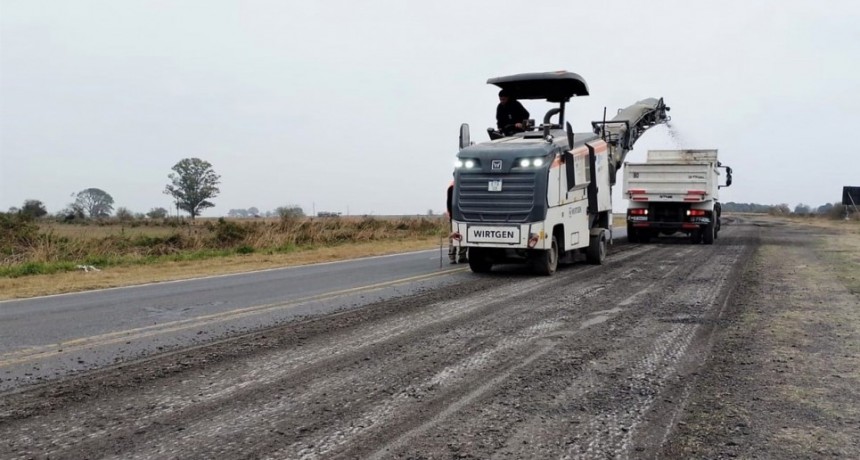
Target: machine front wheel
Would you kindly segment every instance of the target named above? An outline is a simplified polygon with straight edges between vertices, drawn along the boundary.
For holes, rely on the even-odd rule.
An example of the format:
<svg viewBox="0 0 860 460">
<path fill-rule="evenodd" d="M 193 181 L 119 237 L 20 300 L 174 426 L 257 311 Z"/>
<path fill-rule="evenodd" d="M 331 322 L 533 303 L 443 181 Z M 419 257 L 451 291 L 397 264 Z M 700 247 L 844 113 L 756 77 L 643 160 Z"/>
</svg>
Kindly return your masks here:
<svg viewBox="0 0 860 460">
<path fill-rule="evenodd" d="M 590 243 L 586 255 L 587 260 L 590 264 L 601 265 L 605 261 L 606 255 L 606 240 L 605 231 L 601 231 L 597 235 L 590 236 Z"/>
<path fill-rule="evenodd" d="M 483 250 L 476 248 L 470 248 L 469 251 L 468 261 L 471 271 L 475 273 L 487 273 L 491 271 L 493 265 Z"/>
<path fill-rule="evenodd" d="M 541 275 L 548 276 L 554 274 L 557 269 L 558 259 L 558 244 L 555 236 L 553 236 L 550 249 L 537 251 L 533 260 L 533 266 L 536 272 Z"/>
</svg>

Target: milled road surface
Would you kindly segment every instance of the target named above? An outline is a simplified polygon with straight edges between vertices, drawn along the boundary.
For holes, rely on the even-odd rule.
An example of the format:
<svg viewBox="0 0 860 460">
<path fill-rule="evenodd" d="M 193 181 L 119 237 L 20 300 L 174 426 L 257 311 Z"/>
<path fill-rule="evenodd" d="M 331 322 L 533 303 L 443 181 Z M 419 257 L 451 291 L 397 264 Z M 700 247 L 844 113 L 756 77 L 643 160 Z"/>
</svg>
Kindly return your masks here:
<svg viewBox="0 0 860 460">
<path fill-rule="evenodd" d="M 684 240 L 617 247 L 603 266 L 573 265 L 550 277 L 533 277 L 519 272 L 472 276 L 467 282 L 234 338 L 0 396 L 0 458 L 654 458 L 668 442 L 710 349 L 714 330 L 741 273 L 759 241 L 760 227 L 741 225 L 725 226 L 715 245 L 690 245 Z"/>
</svg>

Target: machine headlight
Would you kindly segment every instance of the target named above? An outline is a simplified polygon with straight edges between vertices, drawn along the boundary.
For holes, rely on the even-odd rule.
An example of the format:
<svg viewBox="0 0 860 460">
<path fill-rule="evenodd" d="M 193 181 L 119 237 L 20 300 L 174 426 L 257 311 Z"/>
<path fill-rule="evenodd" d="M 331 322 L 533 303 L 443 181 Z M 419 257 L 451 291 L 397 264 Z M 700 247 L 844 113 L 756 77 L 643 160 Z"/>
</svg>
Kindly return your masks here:
<svg viewBox="0 0 860 460">
<path fill-rule="evenodd" d="M 518 161 L 518 166 L 522 168 L 535 167 L 541 167 L 544 163 L 544 158 L 523 158 Z"/>
<path fill-rule="evenodd" d="M 455 162 L 455 168 L 461 169 L 470 169 L 475 167 L 478 165 L 478 161 L 474 159 L 457 159 Z"/>
</svg>

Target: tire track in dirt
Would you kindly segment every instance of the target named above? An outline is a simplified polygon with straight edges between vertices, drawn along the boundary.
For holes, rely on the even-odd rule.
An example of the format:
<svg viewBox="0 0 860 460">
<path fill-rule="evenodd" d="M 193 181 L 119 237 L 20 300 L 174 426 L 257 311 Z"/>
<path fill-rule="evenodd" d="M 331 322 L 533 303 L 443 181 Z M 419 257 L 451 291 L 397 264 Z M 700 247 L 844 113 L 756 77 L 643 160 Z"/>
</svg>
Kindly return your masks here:
<svg viewBox="0 0 860 460">
<path fill-rule="evenodd" d="M 713 358 L 700 369 L 700 375 L 691 381 L 690 407 L 682 412 L 677 430 L 655 451 L 654 456 L 678 458 L 771 458 L 788 459 L 831 458 L 860 458 L 860 398 L 857 391 L 860 375 L 857 371 L 860 346 L 860 301 L 845 282 L 860 272 L 829 251 L 836 248 L 842 254 L 857 254 L 857 226 L 839 222 L 839 231 L 818 227 L 823 222 L 810 219 L 810 223 L 763 217 L 756 224 L 762 228 L 761 242 L 738 287 L 737 301 L 728 304 L 720 328 L 713 335 Z"/>
<path fill-rule="evenodd" d="M 317 434 L 315 438 L 305 439 L 275 454 L 273 458 L 283 457 L 292 458 L 315 458 L 327 454 L 335 448 L 347 444 L 364 433 L 384 425 L 386 420 L 414 401 L 431 398 L 433 394 L 444 393 L 452 385 L 471 378 L 469 374 L 482 369 L 493 363 L 492 358 L 516 350 L 533 337 L 556 326 L 553 319 L 545 319 L 535 324 L 524 325 L 526 331 L 506 331 L 504 337 L 510 337 L 490 348 L 480 348 L 478 352 L 450 365 L 419 383 L 411 383 L 404 389 L 380 401 L 368 397 L 363 399 L 370 400 L 370 407 L 360 414 L 351 415 L 360 409 L 353 403 L 349 413 L 342 413 L 335 409 L 331 411 L 332 418 L 345 420 L 341 426 L 329 427 L 321 434 Z M 533 296 L 533 290 L 525 290 L 514 287 L 519 293 L 515 296 L 509 296 L 505 293 L 490 299 L 491 303 L 484 305 L 496 322 L 488 323 L 462 322 L 469 325 L 472 335 L 479 337 L 488 337 L 498 333 L 498 319 L 519 313 L 517 309 L 522 303 L 520 299 Z M 343 382 L 356 380 L 362 382 L 373 381 L 370 376 L 381 373 L 391 375 L 397 374 L 398 365 L 393 364 L 387 369 L 349 369 L 345 377 L 330 377 L 314 383 L 314 387 L 327 394 L 335 394 L 345 391 Z M 435 349 L 457 348 L 463 333 L 459 332 L 454 334 L 458 338 L 455 342 L 435 335 L 422 340 L 417 349 L 428 348 L 435 342 Z M 284 412 L 281 404 L 274 404 L 265 415 L 258 413 L 252 414 L 255 419 L 266 418 L 270 415 Z M 583 299 L 596 295 L 599 289 L 580 288 L 577 295 Z M 586 275 L 596 270 L 593 266 L 577 271 L 578 275 Z M 303 414 L 291 414 L 292 417 L 301 418 L 314 416 L 305 409 Z M 364 393 L 372 396 L 380 393 L 376 388 L 370 388 Z M 634 257 L 643 251 L 638 250 L 627 253 L 623 258 Z M 417 353 L 408 351 L 400 354 L 407 356 Z M 264 443 L 271 443 L 271 437 L 264 437 Z M 504 302 L 494 301 L 499 297 L 506 297 Z M 306 401 L 298 407 L 308 407 Z M 266 445 L 256 447 L 265 451 Z M 447 350 L 435 354 L 448 354 Z M 408 381 L 413 381 L 419 377 L 415 376 Z M 550 279 L 546 282 L 558 282 Z M 452 324 L 451 328 L 460 327 Z"/>
<path fill-rule="evenodd" d="M 616 366 L 628 368 L 626 382 L 617 389 L 628 396 L 623 406 L 603 411 L 596 417 L 591 418 L 585 428 L 585 437 L 573 446 L 569 458 L 591 458 L 605 456 L 624 459 L 630 455 L 631 441 L 639 425 L 671 376 L 675 374 L 679 362 L 685 354 L 700 326 L 698 320 L 710 315 L 718 305 L 717 298 L 724 288 L 725 283 L 741 255 L 740 250 L 727 254 L 715 255 L 709 259 L 701 270 L 694 271 L 688 279 L 681 283 L 680 288 L 659 301 L 664 304 L 682 306 L 692 304 L 701 308 L 696 313 L 681 313 L 672 318 L 669 328 L 658 335 L 644 355 L 639 356 L 615 357 L 614 362 Z"/>
<path fill-rule="evenodd" d="M 389 446 L 377 452 L 378 455 L 384 452 L 393 456 L 407 456 L 414 453 L 415 449 L 407 449 L 398 450 L 404 442 L 394 442 L 393 446 Z M 602 306 L 616 304 L 626 296 L 612 295 L 612 292 L 602 292 L 599 299 L 607 301 L 604 302 L 597 302 L 596 305 Z M 422 435 L 421 439 L 451 439 L 457 436 L 455 434 L 443 429 L 436 432 Z M 459 427 L 461 426 L 460 422 L 464 419 L 481 420 L 488 418 L 495 420 L 505 417 L 484 417 L 483 414 L 478 415 L 472 413 L 447 424 Z M 556 338 L 566 338 L 577 335 L 575 330 L 556 331 Z M 431 445 L 433 446 L 422 446 L 417 450 L 420 452 L 437 452 L 445 446 Z M 487 452 L 479 450 L 475 451 L 460 452 L 461 455 L 472 455 L 482 457 L 488 456 Z M 605 312 L 617 311 L 617 307 L 608 310 L 585 312 L 588 315 L 598 315 Z M 662 278 L 667 279 L 671 283 L 672 270 L 667 269 Z M 350 451 L 349 455 L 363 456 L 364 453 L 360 451 Z M 634 272 L 628 271 L 618 275 L 628 278 Z M 482 433 L 468 433 L 474 438 L 479 438 Z M 593 345 L 590 353 L 599 355 L 599 350 L 594 350 Z M 683 260 L 685 255 L 683 252 L 678 256 L 678 260 Z M 534 455 L 534 451 L 529 455 L 515 455 L 515 458 L 520 457 Z M 459 401 L 455 401 L 450 405 L 460 406 Z M 578 329 L 582 328 L 582 325 L 587 325 L 588 319 L 582 323 Z M 422 432 L 427 429 L 426 424 L 420 428 Z M 546 350 L 540 350 L 535 353 L 545 354 Z M 637 287 L 637 283 L 630 283 L 630 287 Z M 588 305 L 592 302 L 586 302 L 590 310 L 594 305 Z M 496 431 L 504 431 L 504 427 Z M 588 346 L 583 349 L 588 350 Z M 629 296 L 630 292 L 625 295 Z M 587 350 L 584 354 L 589 353 Z M 693 270 L 692 266 L 689 270 Z M 582 314 L 579 315 L 581 319 Z"/>
<path fill-rule="evenodd" d="M 661 301 L 685 299 L 670 308 L 654 311 L 625 311 L 609 319 L 610 330 L 596 328 L 594 333 L 583 335 L 570 331 L 559 345 L 558 356 L 548 355 L 549 360 L 536 361 L 534 367 L 512 376 L 495 394 L 465 411 L 446 425 L 457 427 L 457 431 L 442 428 L 423 435 L 423 439 L 448 441 L 427 441 L 416 447 L 390 452 L 391 456 L 408 456 L 417 452 L 437 452 L 450 450 L 451 455 L 508 458 L 534 457 L 538 451 L 542 457 L 574 455 L 583 443 L 598 446 L 615 445 L 615 438 L 602 439 L 601 431 L 587 428 L 589 420 L 597 420 L 595 424 L 615 423 L 614 434 L 622 441 L 632 435 L 636 418 L 627 416 L 631 389 L 646 392 L 633 399 L 655 395 L 671 374 L 696 332 L 689 314 L 691 308 L 702 310 L 720 291 L 725 279 L 711 290 L 710 295 L 699 298 L 677 290 L 678 283 L 697 283 L 709 275 L 695 265 L 685 264 L 680 272 L 673 272 L 669 259 L 662 281 L 655 280 L 651 288 L 654 297 L 645 306 Z M 644 295 L 632 284 L 620 297 L 608 291 L 600 298 L 604 307 L 616 305 L 631 295 Z M 695 254 L 705 264 L 713 263 L 700 255 L 714 253 L 714 249 L 698 247 L 678 254 L 680 262 Z M 718 267 L 732 269 L 731 265 L 745 249 L 739 248 L 729 257 L 714 256 Z M 661 340 L 652 347 L 654 323 L 669 327 L 671 331 L 656 335 Z M 634 367 L 624 363 L 635 364 L 635 386 L 627 383 L 626 367 Z M 543 398 L 537 397 L 532 402 L 532 393 L 521 388 L 538 388 Z M 594 397 L 603 399 L 608 408 L 588 398 Z M 649 403 L 645 399 L 639 410 L 645 413 Z M 599 420 L 595 417 L 607 410 L 611 414 Z M 597 453 L 595 448 L 592 456 L 602 458 L 606 453 Z M 607 348 L 607 337 L 617 343 Z M 547 393 L 551 395 L 550 403 L 546 402 Z M 579 445 L 576 450 L 565 445 Z M 691 285 L 690 292 L 699 290 Z M 468 420 L 484 421 L 477 424 Z"/>
</svg>

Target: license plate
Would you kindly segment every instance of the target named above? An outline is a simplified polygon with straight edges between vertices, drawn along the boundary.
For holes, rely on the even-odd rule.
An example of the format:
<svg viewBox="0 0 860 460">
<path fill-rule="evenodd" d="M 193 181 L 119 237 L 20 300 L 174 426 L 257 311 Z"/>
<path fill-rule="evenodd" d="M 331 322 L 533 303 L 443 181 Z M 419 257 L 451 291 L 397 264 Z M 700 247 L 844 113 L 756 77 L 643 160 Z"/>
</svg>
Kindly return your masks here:
<svg viewBox="0 0 860 460">
<path fill-rule="evenodd" d="M 488 184 L 488 191 L 491 192 L 501 192 L 502 190 L 502 180 L 490 180 Z"/>
<path fill-rule="evenodd" d="M 648 216 L 630 216 L 627 218 L 631 221 L 646 221 L 648 220 Z"/>
</svg>

